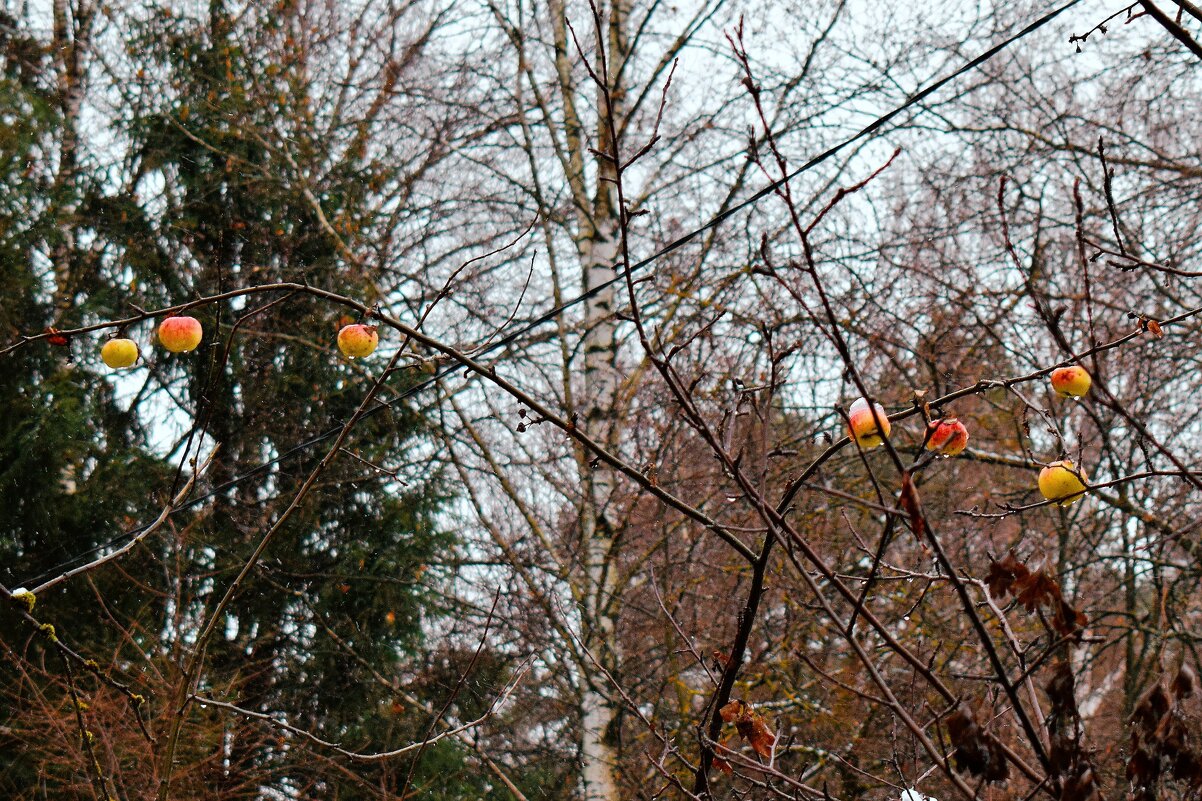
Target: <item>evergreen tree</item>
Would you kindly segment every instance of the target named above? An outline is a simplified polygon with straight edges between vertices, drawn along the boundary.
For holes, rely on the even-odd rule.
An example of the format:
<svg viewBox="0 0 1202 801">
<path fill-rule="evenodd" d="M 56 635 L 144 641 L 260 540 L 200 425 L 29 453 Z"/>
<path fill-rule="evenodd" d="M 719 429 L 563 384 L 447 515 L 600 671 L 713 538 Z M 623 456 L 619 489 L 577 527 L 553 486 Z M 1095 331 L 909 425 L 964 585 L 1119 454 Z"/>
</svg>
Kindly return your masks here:
<svg viewBox="0 0 1202 801">
<path fill-rule="evenodd" d="M 196 492 L 212 496 L 180 512 L 118 564 L 57 587 L 37 604 L 85 654 L 120 652 L 116 672 L 137 689 L 169 687 L 206 617 L 261 538 L 329 447 L 329 440 L 292 454 L 291 448 L 349 419 L 386 360 L 349 364 L 331 345 L 347 311 L 305 296 L 276 293 L 204 306 L 195 311 L 207 334 L 197 352 L 170 356 L 155 345 L 149 321 L 123 333 L 140 341 L 145 369 L 111 375 L 95 356 L 99 340 L 81 336 L 59 349 L 41 342 L 14 351 L 0 377 L 0 502 L 0 552 L 6 587 L 78 563 L 127 540 L 129 530 L 155 517 L 199 453 L 218 452 Z M 120 178 L 89 163 L 66 185 L 47 187 L 45 154 L 61 127 L 46 46 L 6 25 L 6 76 L 0 84 L 0 105 L 13 109 L 15 123 L 0 142 L 0 292 L 0 324 L 8 342 L 52 324 L 68 328 L 231 290 L 280 281 L 302 282 L 361 298 L 367 285 L 291 182 L 293 168 L 270 144 L 286 131 L 297 162 L 313 166 L 324 212 L 348 231 L 369 214 L 369 191 L 386 168 L 364 164 L 362 148 L 339 161 L 324 151 L 309 104 L 308 76 L 245 45 L 285 39 L 271 14 L 263 28 L 213 2 L 207 20 L 181 17 L 165 6 L 144 17 L 125 43 L 141 86 L 126 86 L 117 142 L 128 151 Z M 434 521 L 449 489 L 421 458 L 427 419 L 410 403 L 395 403 L 358 423 L 339 456 L 288 521 L 232 603 L 207 647 L 197 693 L 277 716 L 350 750 L 390 750 L 423 738 L 430 713 L 407 702 L 432 620 L 447 611 L 436 604 L 437 562 L 455 543 Z M 193 703 L 176 756 L 176 797 L 256 798 L 271 788 L 343 799 L 377 796 L 378 788 L 422 787 L 438 798 L 487 797 L 488 785 L 454 740 L 431 745 L 411 777 L 409 759 L 354 765 L 351 771 L 332 770 L 306 746 L 259 721 Z M 0 748 L 0 786 L 19 799 L 39 785 L 60 792 L 81 782 L 78 759 L 47 765 L 52 748 L 25 725 L 38 714 L 12 672 L 2 731 L 20 732 L 18 748 Z M 60 232 L 64 208 L 71 208 L 72 258 L 81 268 L 64 309 L 38 256 Z M 102 770 L 123 795 L 154 789 L 153 756 L 141 752 L 139 769 L 116 775 L 128 754 L 101 749 Z M 31 635 L 8 609 L 0 635 L 16 654 Z M 151 729 L 161 738 L 174 713 L 166 698 L 152 698 Z M 404 372 L 393 375 L 382 399 L 409 386 Z M 70 205 L 48 192 L 72 192 Z M 289 454 L 263 471 L 262 463 Z M 427 699 L 437 709 L 445 695 Z"/>
<path fill-rule="evenodd" d="M 159 506 L 157 494 L 172 479 L 167 464 L 146 449 L 147 433 L 137 414 L 118 398 L 117 386 L 95 371 L 95 356 L 87 342 L 72 341 L 59 345 L 36 344 L 5 354 L 0 372 L 0 542 L 0 583 L 13 590 L 18 583 L 43 579 L 95 557 L 108 543 L 121 542 L 132 522 L 152 518 Z M 24 30 L 15 18 L 0 14 L 0 103 L 5 118 L 0 133 L 0 265 L 0 331 L 6 344 L 54 325 L 78 325 L 112 313 L 112 294 L 103 277 L 85 268 L 87 253 L 63 249 L 67 231 L 79 227 L 75 215 L 65 212 L 86 189 L 87 175 L 62 168 L 66 120 L 49 45 Z M 57 779 L 72 781 L 70 768 L 37 759 L 38 744 L 20 735 L 29 725 L 28 687 L 12 660 L 18 653 L 35 665 L 53 658 L 7 608 L 0 612 L 0 637 L 10 658 L 0 660 L 0 693 L 8 697 L 0 717 L 0 786 L 10 798 Z M 145 604 L 137 588 L 102 573 L 93 587 L 85 582 L 68 583 L 43 600 L 41 610 L 57 616 L 63 636 L 80 647 L 104 654 L 120 636 L 92 615 L 97 590 L 102 592 L 110 614 L 126 618 Z M 64 272 L 46 254 L 61 254 L 76 268 L 70 280 L 79 301 L 67 310 L 55 302 Z M 124 566 L 133 573 L 153 572 L 145 552 L 134 552 Z"/>
</svg>

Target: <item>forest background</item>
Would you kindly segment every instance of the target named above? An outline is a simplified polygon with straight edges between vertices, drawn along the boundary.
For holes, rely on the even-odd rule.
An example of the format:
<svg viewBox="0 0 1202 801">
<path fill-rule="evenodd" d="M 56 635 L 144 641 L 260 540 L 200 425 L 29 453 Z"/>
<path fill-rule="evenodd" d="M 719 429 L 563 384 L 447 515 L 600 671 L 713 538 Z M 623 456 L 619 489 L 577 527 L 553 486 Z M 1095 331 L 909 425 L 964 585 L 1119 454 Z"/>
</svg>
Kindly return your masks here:
<svg viewBox="0 0 1202 801">
<path fill-rule="evenodd" d="M 1193 3 L 723 0 L 279 0 L 272 2 L 6 1 L 0 22 L 0 787 L 11 799 L 643 799 L 1194 798 L 1202 788 L 1199 695 L 1200 570 L 1199 235 L 1202 195 L 1201 11 Z M 194 315 L 206 333 L 197 350 L 170 354 L 154 336 L 168 315 Z M 1039 495 L 1040 470 L 1067 459 L 1088 488 L 1069 503 Z M 847 412 L 863 396 L 892 422 L 884 442 L 847 436 Z M 361 321 L 378 327 L 380 349 L 361 360 L 339 354 L 336 333 Z M 133 338 L 142 353 L 131 369 L 109 370 L 98 350 L 112 336 Z M 1093 386 L 1080 400 L 1053 392 L 1052 369 L 1084 366 Z M 963 453 L 940 452 L 937 421 L 956 417 L 970 435 Z"/>
</svg>

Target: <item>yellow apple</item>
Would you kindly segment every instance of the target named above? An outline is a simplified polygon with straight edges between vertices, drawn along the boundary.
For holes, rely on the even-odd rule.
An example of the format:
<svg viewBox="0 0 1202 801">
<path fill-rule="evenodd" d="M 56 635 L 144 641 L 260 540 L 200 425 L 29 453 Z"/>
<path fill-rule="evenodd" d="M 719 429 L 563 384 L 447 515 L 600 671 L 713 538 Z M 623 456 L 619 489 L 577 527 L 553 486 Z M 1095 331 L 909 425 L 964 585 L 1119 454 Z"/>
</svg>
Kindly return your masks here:
<svg viewBox="0 0 1202 801">
<path fill-rule="evenodd" d="M 891 430 L 891 425 L 882 406 L 875 403 L 870 407 L 866 399 L 860 398 L 851 405 L 848 415 L 849 434 L 862 448 L 869 449 L 882 445 L 883 437 L 888 436 Z M 873 408 L 877 413 L 874 419 Z M 880 422 L 879 430 L 877 423 L 878 418 Z"/>
<path fill-rule="evenodd" d="M 378 344 L 378 335 L 375 327 L 361 324 L 351 324 L 343 327 L 339 332 L 337 340 L 340 351 L 348 358 L 360 358 L 370 355 L 376 348 Z"/>
<path fill-rule="evenodd" d="M 102 361 L 109 367 L 116 369 L 129 367 L 135 364 L 139 355 L 138 345 L 132 340 L 125 338 L 115 338 L 107 341 L 102 347 L 100 353 Z"/>
<path fill-rule="evenodd" d="M 1088 393 L 1092 382 L 1090 374 L 1082 367 L 1077 365 L 1055 369 L 1050 375 L 1050 379 L 1053 389 L 1060 395 L 1066 397 L 1081 397 Z"/>
<path fill-rule="evenodd" d="M 1087 475 L 1069 460 L 1061 460 L 1050 463 L 1041 470 L 1038 479 L 1038 488 L 1045 499 L 1056 502 L 1061 506 L 1067 506 L 1083 497 L 1086 486 Z"/>
</svg>

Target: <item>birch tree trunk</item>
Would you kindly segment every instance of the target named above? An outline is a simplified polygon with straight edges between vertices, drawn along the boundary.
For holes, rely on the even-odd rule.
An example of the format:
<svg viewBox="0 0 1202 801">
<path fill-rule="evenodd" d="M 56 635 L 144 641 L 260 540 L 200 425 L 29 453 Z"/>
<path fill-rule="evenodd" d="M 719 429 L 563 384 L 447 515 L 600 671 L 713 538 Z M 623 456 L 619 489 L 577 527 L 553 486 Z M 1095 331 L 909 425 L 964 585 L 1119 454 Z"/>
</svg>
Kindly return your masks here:
<svg viewBox="0 0 1202 801">
<path fill-rule="evenodd" d="M 582 589 L 586 604 L 583 615 L 585 647 L 598 664 L 581 664 L 582 776 L 585 801 L 609 801 L 617 798 L 613 772 L 616 756 L 612 730 L 617 710 L 608 692 L 606 672 L 613 677 L 618 670 L 615 634 L 614 555 L 614 536 L 604 513 L 614 490 L 612 472 L 604 466 L 592 467 L 588 459 L 580 460 L 583 494 L 579 526 L 586 553 L 586 586 Z M 613 313 L 614 291 L 612 283 L 592 297 L 586 307 L 584 390 L 589 432 L 612 444 L 617 437 L 616 407 L 618 384 L 615 329 Z M 614 278 L 617 249 L 616 225 L 609 206 L 604 181 L 597 193 L 595 228 L 581 255 L 586 287 L 591 291 Z"/>
<path fill-rule="evenodd" d="M 617 315 L 625 288 L 618 275 L 621 223 L 615 167 L 607 156 L 613 150 L 610 117 L 621 138 L 624 125 L 660 98 L 633 77 L 638 39 L 632 31 L 646 26 L 658 4 L 632 10 L 631 0 L 596 2 L 596 18 L 589 3 L 543 0 L 511 6 L 486 0 L 516 55 L 515 96 L 524 111 L 520 118 L 533 190 L 546 245 L 555 306 L 584 288 L 586 303 L 563 310 L 556 321 L 561 339 L 562 404 L 568 416 L 613 454 L 622 452 L 622 431 L 641 373 L 620 369 Z M 539 613 L 550 618 L 558 641 L 550 648 L 570 666 L 566 680 L 579 723 L 574 742 L 580 763 L 576 783 L 585 801 L 615 801 L 619 798 L 620 726 L 621 698 L 613 686 L 622 681 L 623 663 L 617 628 L 628 583 L 622 550 L 627 498 L 615 498 L 619 477 L 579 446 L 557 479 L 576 526 L 563 541 L 553 520 L 542 524 L 522 515 L 542 547 L 536 557 L 547 562 L 559 587 L 549 591 L 523 570 L 521 581 Z M 647 54 L 653 85 L 661 88 L 674 58 L 696 32 L 702 20 L 722 4 L 706 4 L 665 48 Z M 507 560 L 518 560 L 523 535 L 504 531 L 480 514 L 482 524 Z M 580 282 L 562 281 L 556 250 L 562 239 L 571 239 L 570 255 L 580 267 Z M 486 458 L 487 468 L 497 474 L 499 492 L 518 508 L 525 508 L 521 493 L 503 477 L 503 458 Z M 545 39 L 535 35 L 539 28 L 526 14 L 547 23 Z M 559 605 L 556 591 L 572 599 L 570 610 Z M 456 417 L 467 427 L 472 418 L 456 409 Z M 562 208 L 554 198 L 564 188 Z M 486 452 L 485 444 L 475 437 L 474 443 Z M 540 50 L 549 40 L 550 54 Z"/>
<path fill-rule="evenodd" d="M 582 496 L 580 531 L 586 554 L 583 621 L 585 647 L 596 663 L 581 665 L 581 745 L 583 794 L 586 801 L 612 801 L 618 798 L 614 771 L 617 760 L 616 726 L 618 709 L 608 684 L 620 671 L 615 632 L 617 601 L 615 590 L 615 533 L 605 515 L 615 487 L 611 469 L 580 458 Z M 619 229 L 616 171 L 610 160 L 595 155 L 596 180 L 591 207 L 591 219 L 582 221 L 578 243 L 584 285 L 590 296 L 585 308 L 584 361 L 584 400 L 588 432 L 605 443 L 611 452 L 618 452 L 620 375 L 618 370 L 615 311 Z M 622 120 L 624 91 L 621 65 L 628 54 L 624 29 L 628 11 L 623 0 L 616 0 L 602 9 L 601 30 L 595 31 L 598 48 L 603 48 L 607 90 L 597 86 L 595 152 L 605 155 L 613 151 L 608 119 Z M 597 58 L 593 68 L 602 76 L 602 58 Z"/>
</svg>

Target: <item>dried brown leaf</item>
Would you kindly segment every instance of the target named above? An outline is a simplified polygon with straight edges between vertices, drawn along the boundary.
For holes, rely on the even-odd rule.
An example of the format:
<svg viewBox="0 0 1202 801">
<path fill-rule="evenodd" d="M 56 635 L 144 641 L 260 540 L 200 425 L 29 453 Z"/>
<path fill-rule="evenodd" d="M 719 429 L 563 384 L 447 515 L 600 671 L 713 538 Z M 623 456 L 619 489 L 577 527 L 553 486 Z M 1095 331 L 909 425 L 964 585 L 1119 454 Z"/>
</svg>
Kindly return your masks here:
<svg viewBox="0 0 1202 801">
<path fill-rule="evenodd" d="M 1051 606 L 1053 602 L 1059 598 L 1059 588 L 1055 581 L 1048 576 L 1042 570 L 1034 573 L 1030 573 L 1025 580 L 1018 582 L 1017 601 L 1030 612 L 1041 606 Z"/>
<path fill-rule="evenodd" d="M 776 736 L 767 725 L 766 721 L 758 714 L 754 714 L 750 723 L 750 732 L 745 734 L 740 726 L 740 733 L 744 735 L 758 755 L 766 759 L 770 758 L 776 743 Z"/>
<path fill-rule="evenodd" d="M 911 528 L 916 537 L 921 540 L 925 532 L 925 520 L 922 514 L 917 492 L 910 473 L 907 471 L 902 473 L 902 481 L 900 499 L 900 504 L 909 517 Z"/>
<path fill-rule="evenodd" d="M 1025 579 L 1029 574 L 1028 569 L 1011 553 L 999 561 L 991 561 L 989 572 L 985 580 L 991 595 L 1001 600 L 1008 594 L 1012 592 L 1015 583 L 1020 577 Z"/>
<path fill-rule="evenodd" d="M 962 704 L 946 719 L 950 741 L 956 750 L 954 760 L 957 767 L 988 782 L 1001 782 L 1007 778 L 1009 770 L 1004 751 L 999 741 L 977 723 L 970 709 Z"/>
<path fill-rule="evenodd" d="M 1001 600 L 1010 594 L 1030 613 L 1041 607 L 1048 609 L 1052 614 L 1051 627 L 1060 636 L 1076 635 L 1088 622 L 1088 617 L 1064 600 L 1060 586 L 1054 578 L 1042 569 L 1032 571 L 1019 561 L 1011 552 L 1001 560 L 992 561 L 985 582 L 992 596 Z"/>
<path fill-rule="evenodd" d="M 724 722 L 728 724 L 736 721 L 742 714 L 746 704 L 739 700 L 733 700 L 724 705 L 720 710 L 720 714 Z"/>
<path fill-rule="evenodd" d="M 749 743 L 757 754 L 765 758 L 771 757 L 776 741 L 776 737 L 762 716 L 750 705 L 740 700 L 733 700 L 720 709 L 720 715 L 726 724 L 734 723 L 738 734 Z"/>
</svg>

